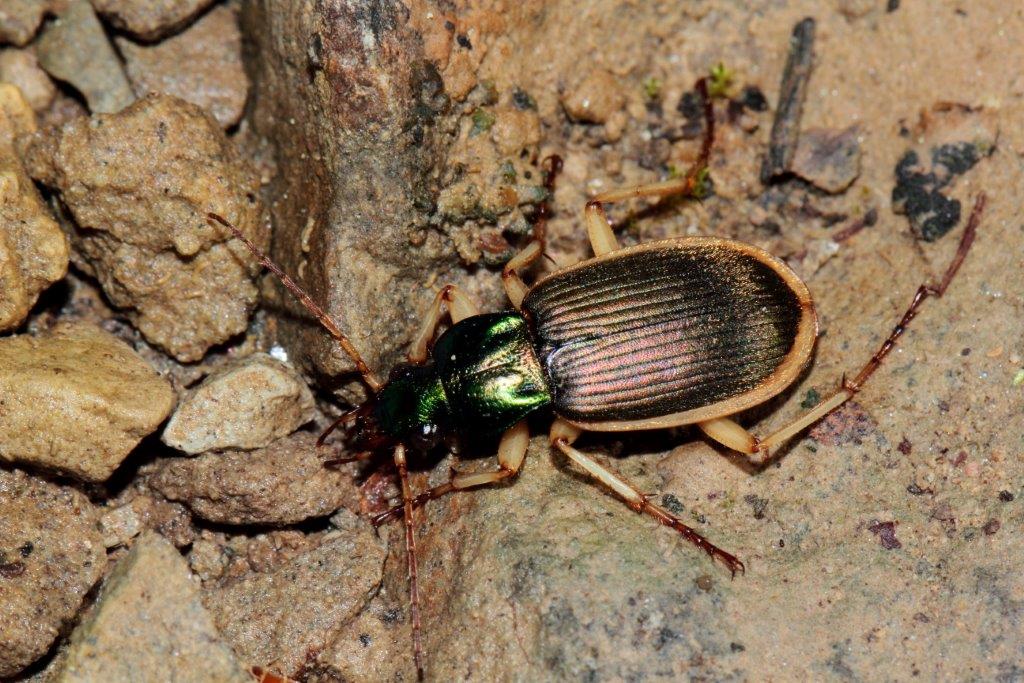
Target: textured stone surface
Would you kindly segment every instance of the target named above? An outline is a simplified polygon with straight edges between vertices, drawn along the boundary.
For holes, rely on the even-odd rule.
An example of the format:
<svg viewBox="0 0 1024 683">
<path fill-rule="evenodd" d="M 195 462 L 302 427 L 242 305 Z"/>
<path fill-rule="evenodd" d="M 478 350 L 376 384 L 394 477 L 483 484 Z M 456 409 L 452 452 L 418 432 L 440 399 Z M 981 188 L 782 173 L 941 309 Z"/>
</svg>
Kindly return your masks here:
<svg viewBox="0 0 1024 683">
<path fill-rule="evenodd" d="M 120 61 L 88 1 L 84 0 L 68 0 L 58 18 L 46 28 L 35 45 L 39 62 L 50 75 L 71 85 L 83 95 L 93 113 L 110 113 L 119 111 L 133 102 L 135 98 Z"/>
<path fill-rule="evenodd" d="M 95 509 L 83 495 L 73 489 L 49 483 L 16 470 L 0 469 L 0 677 L 13 676 L 47 652 L 63 627 L 73 619 L 87 593 L 102 574 L 106 563 L 104 546 L 97 530 Z"/>
<path fill-rule="evenodd" d="M 9 43 L 19 46 L 24 45 L 30 41 L 35 34 L 50 3 L 50 0 L 6 0 L 0 8 L 0 44 Z"/>
<path fill-rule="evenodd" d="M 143 40 L 154 41 L 182 27 L 205 8 L 212 4 L 213 0 L 90 0 L 96 11 L 115 26 L 130 33 Z"/>
<path fill-rule="evenodd" d="M 8 48 L 0 50 L 0 81 L 12 84 L 18 87 L 33 110 L 39 112 L 47 108 L 52 102 L 56 95 L 56 87 L 47 74 L 40 68 L 34 52 L 27 49 Z"/>
<path fill-rule="evenodd" d="M 153 432 L 172 410 L 175 398 L 171 386 L 124 343 L 89 323 L 61 324 L 44 334 L 7 337 L 0 342 L 0 460 L 19 462 L 58 471 L 89 481 L 105 481 L 143 437 Z"/>
<path fill-rule="evenodd" d="M 108 548 L 129 544 L 133 538 L 148 530 L 154 530 L 178 548 L 190 545 L 195 537 L 190 515 L 184 506 L 147 495 L 136 495 L 132 500 L 122 505 L 105 509 L 101 512 L 97 527 L 103 537 L 103 543 Z"/>
<path fill-rule="evenodd" d="M 54 221 L 22 164 L 17 149 L 35 130 L 35 121 L 31 108 L 15 86 L 0 83 L 0 331 L 12 330 L 23 322 L 41 292 L 66 274 L 68 263 L 68 249 L 67 240 Z"/>
<path fill-rule="evenodd" d="M 349 514 L 343 518 L 342 528 L 326 535 L 318 546 L 268 569 L 265 573 L 252 572 L 203 591 L 203 601 L 214 615 L 217 626 L 239 655 L 251 662 L 272 662 L 279 673 L 296 674 L 310 656 L 327 646 L 342 627 L 362 610 L 379 586 L 385 551 L 368 523 Z"/>
<path fill-rule="evenodd" d="M 198 581 L 193 578 L 185 561 L 171 544 L 157 534 L 148 534 L 141 537 L 105 580 L 95 606 L 72 634 L 67 654 L 54 680 L 64 682 L 166 680 L 169 676 L 174 680 L 245 683 L 252 679 L 230 650 L 219 638 L 210 615 L 200 601 Z"/>
<path fill-rule="evenodd" d="M 153 92 L 176 96 L 199 105 L 212 114 L 223 127 L 229 127 L 239 122 L 246 100 L 249 83 L 242 64 L 241 41 L 235 9 L 225 6 L 213 9 L 182 33 L 153 45 L 140 44 L 120 37 L 115 41 L 125 60 L 127 73 L 136 94 L 141 97 Z"/>
<path fill-rule="evenodd" d="M 840 131 L 825 129 L 810 129 L 801 132 L 790 170 L 816 187 L 832 194 L 844 191 L 853 183 L 860 171 L 860 149 L 857 138 L 859 132 L 854 126 Z"/>
<path fill-rule="evenodd" d="M 269 445 L 273 440 L 287 435 L 314 417 L 315 405 L 309 388 L 293 368 L 263 353 L 258 353 L 221 368 L 186 393 L 164 431 L 162 439 L 167 445 L 190 454 L 219 449 L 254 449 Z"/>
<path fill-rule="evenodd" d="M 302 432 L 277 440 L 266 447 L 252 452 L 231 451 L 165 461 L 150 483 L 157 490 L 169 499 L 183 502 L 200 517 L 212 522 L 231 524 L 293 524 L 310 518 L 327 516 L 347 503 L 354 503 L 359 497 L 349 473 L 325 467 L 315 448 L 316 433 Z"/>
<path fill-rule="evenodd" d="M 432 204 L 429 175 L 436 160 L 433 121 L 447 104 L 434 69 L 422 61 L 417 36 L 406 26 L 404 8 L 396 3 L 373 3 L 372 9 L 342 0 L 330 0 L 317 6 L 305 5 L 290 13 L 273 12 L 274 2 L 249 2 L 242 20 L 254 42 L 254 128 L 275 144 L 279 174 L 273 186 L 274 256 L 285 269 L 299 277 L 312 294 L 351 335 L 373 366 L 396 359 L 401 344 L 413 333 L 407 291 L 427 280 L 440 262 L 452 259 L 436 233 L 425 229 L 424 213 Z M 352 371 L 352 364 L 288 294 L 279 289 L 281 306 L 296 315 L 281 317 L 282 342 L 296 362 L 323 375 L 337 375 Z M 413 308 L 427 305 L 431 293 L 426 291 Z"/>
<path fill-rule="evenodd" d="M 226 231 L 211 227 L 205 216 L 211 211 L 226 217 L 257 243 L 264 244 L 266 234 L 259 221 L 260 205 L 256 196 L 257 180 L 212 118 L 198 107 L 172 97 L 154 96 L 142 99 L 119 114 L 75 119 L 33 146 L 26 160 L 32 176 L 57 190 L 78 224 L 71 237 L 77 253 L 76 264 L 98 279 L 113 304 L 126 309 L 132 321 L 147 339 L 182 361 L 197 361 L 211 345 L 220 343 L 245 330 L 257 293 L 251 279 L 255 266 L 245 248 Z"/>
</svg>

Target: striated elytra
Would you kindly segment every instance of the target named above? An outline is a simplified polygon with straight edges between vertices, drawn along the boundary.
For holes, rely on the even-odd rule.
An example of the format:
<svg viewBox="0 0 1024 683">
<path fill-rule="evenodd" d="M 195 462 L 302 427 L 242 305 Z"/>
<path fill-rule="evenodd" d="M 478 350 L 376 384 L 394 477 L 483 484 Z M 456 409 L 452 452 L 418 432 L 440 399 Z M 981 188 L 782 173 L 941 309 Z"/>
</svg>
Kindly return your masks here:
<svg viewBox="0 0 1024 683">
<path fill-rule="evenodd" d="M 382 431 L 397 440 L 421 441 L 424 435 L 497 436 L 531 413 L 549 406 L 557 416 L 588 431 L 617 431 L 685 425 L 736 413 L 775 396 L 794 380 L 811 355 L 818 326 L 808 289 L 786 264 L 761 249 L 733 240 L 697 237 L 667 240 L 615 251 L 559 271 L 540 281 L 526 294 L 521 311 L 474 315 L 455 324 L 435 342 L 431 364 L 396 370 L 379 396 L 374 415 Z"/>
</svg>

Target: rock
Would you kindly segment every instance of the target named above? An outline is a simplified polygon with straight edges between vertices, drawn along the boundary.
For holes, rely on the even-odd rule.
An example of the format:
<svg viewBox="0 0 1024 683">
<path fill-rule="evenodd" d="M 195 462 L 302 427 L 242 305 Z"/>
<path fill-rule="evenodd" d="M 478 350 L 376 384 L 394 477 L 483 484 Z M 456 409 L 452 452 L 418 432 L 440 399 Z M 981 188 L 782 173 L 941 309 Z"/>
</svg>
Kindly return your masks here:
<svg viewBox="0 0 1024 683">
<path fill-rule="evenodd" d="M 292 524 L 311 518 L 328 516 L 346 503 L 358 502 L 358 492 L 350 475 L 333 468 L 325 468 L 315 448 L 316 434 L 301 432 L 274 442 L 267 447 L 254 452 L 233 451 L 166 460 L 149 484 L 169 499 L 183 502 L 199 516 L 208 521 L 225 524 Z"/>
<path fill-rule="evenodd" d="M 0 10 L 0 44 L 11 43 L 17 46 L 24 46 L 33 38 L 41 23 L 44 15 L 50 3 L 49 0 L 4 0 Z"/>
<path fill-rule="evenodd" d="M 363 609 L 379 586 L 385 553 L 371 526 L 350 513 L 347 528 L 327 534 L 319 546 L 277 566 L 267 573 L 252 573 L 204 591 L 202 600 L 214 615 L 216 624 L 237 653 L 250 662 L 273 662 L 276 672 L 294 675 L 306 663 L 308 654 L 317 652 L 329 644 L 340 629 Z"/>
<path fill-rule="evenodd" d="M 379 595 L 354 619 L 345 625 L 334 640 L 305 671 L 311 680 L 342 681 L 349 683 L 373 683 L 377 681 L 401 681 L 409 673 L 407 664 L 408 654 L 411 650 L 411 628 L 403 616 L 403 609 L 387 604 Z"/>
<path fill-rule="evenodd" d="M 211 4 L 212 0 L 91 0 L 97 12 L 119 29 L 129 32 L 141 40 L 154 41 L 181 28 L 200 12 Z"/>
<path fill-rule="evenodd" d="M 187 392 L 163 433 L 162 440 L 168 445 L 189 454 L 195 454 L 217 449 L 255 449 L 269 445 L 273 440 L 287 435 L 315 417 L 315 405 L 309 388 L 294 369 L 266 354 L 258 353 L 219 369 L 194 388 Z"/>
<path fill-rule="evenodd" d="M 73 619 L 90 589 L 103 573 L 106 563 L 106 553 L 96 526 L 96 512 L 85 496 L 71 488 L 52 484 L 15 470 L 0 469 L 0 618 L 0 677 L 13 676 L 45 654 L 64 626 Z"/>
<path fill-rule="evenodd" d="M 897 163 L 895 170 L 896 184 L 892 192 L 893 212 L 906 215 L 915 234 L 924 241 L 935 241 L 951 230 L 961 221 L 961 200 L 948 196 L 957 178 L 995 150 L 999 134 L 999 128 L 993 112 L 955 104 L 941 104 L 923 112 L 913 132 L 919 144 L 907 150 Z"/>
<path fill-rule="evenodd" d="M 0 339 L 0 397 L 0 459 L 56 470 L 87 481 L 105 481 L 141 439 L 154 431 L 170 412 L 174 404 L 174 395 L 169 383 L 154 371 L 125 344 L 97 327 L 76 323 L 59 325 L 48 332 L 37 336 L 23 335 Z"/>
<path fill-rule="evenodd" d="M 154 45 L 143 45 L 124 38 L 117 38 L 116 43 L 125 60 L 127 73 L 136 95 L 142 98 L 151 92 L 176 96 L 201 106 L 215 117 L 222 127 L 227 128 L 237 123 L 242 115 L 248 92 L 249 84 L 241 60 L 241 40 L 235 10 L 227 6 L 221 6 L 213 9 L 185 31 Z"/>
<path fill-rule="evenodd" d="M 430 291 L 410 301 L 409 295 L 455 260 L 452 247 L 427 223 L 434 200 L 438 158 L 442 158 L 439 119 L 449 106 L 437 69 L 422 58 L 422 40 L 406 23 L 406 10 L 398 3 L 375 4 L 372 11 L 346 0 L 330 0 L 281 13 L 272 0 L 257 0 L 242 14 L 243 32 L 252 42 L 253 130 L 273 143 L 279 172 L 268 190 L 275 228 L 273 257 L 300 281 L 349 335 L 372 367 L 388 367 L 400 357 L 417 324 L 414 313 L 429 304 Z M 278 286 L 274 305 L 292 313 L 279 318 L 280 341 L 296 364 L 319 376 L 351 375 L 354 365 L 290 295 Z M 353 386 L 348 396 L 355 401 L 359 390 Z"/>
<path fill-rule="evenodd" d="M 33 113 L 17 88 L 0 82 L 0 332 L 15 329 L 23 322 L 42 291 L 65 276 L 68 265 L 68 241 L 51 216 L 21 162 L 16 147 L 36 129 Z"/>
<path fill-rule="evenodd" d="M 582 122 L 604 124 L 623 107 L 625 100 L 621 86 L 610 72 L 602 69 L 595 69 L 590 72 L 573 88 L 562 96 L 562 102 L 567 114 L 574 120 Z"/>
<path fill-rule="evenodd" d="M 795 174 L 820 189 L 832 194 L 837 194 L 847 189 L 860 174 L 860 151 L 857 126 L 852 126 L 840 131 L 831 129 L 813 128 L 801 131 L 790 170 Z"/>
<path fill-rule="evenodd" d="M 137 495 L 130 502 L 105 510 L 99 520 L 98 525 L 105 547 L 111 548 L 121 545 L 128 545 L 132 539 L 147 530 L 154 530 L 178 548 L 187 546 L 193 542 L 195 535 L 190 516 L 184 506 L 145 495 Z"/>
<path fill-rule="evenodd" d="M 135 100 L 132 90 L 118 58 L 92 8 L 87 0 L 68 0 L 67 5 L 54 22 L 48 25 L 35 45 L 39 62 L 50 75 L 75 87 L 86 99 L 92 113 L 110 113 L 120 111 Z"/>
<path fill-rule="evenodd" d="M 31 148 L 25 161 L 33 177 L 57 189 L 78 225 L 71 235 L 78 257 L 75 264 L 98 279 L 113 304 L 124 309 L 145 338 L 185 363 L 200 359 L 208 348 L 244 331 L 257 295 L 252 279 L 257 269 L 247 250 L 225 230 L 212 227 L 205 218 L 209 211 L 224 216 L 260 245 L 268 238 L 259 221 L 258 182 L 214 120 L 198 107 L 172 97 L 150 96 L 117 114 L 75 119 Z"/>
<path fill-rule="evenodd" d="M 171 544 L 157 534 L 150 533 L 140 538 L 125 557 L 121 559 L 104 583 L 96 604 L 72 634 L 66 657 L 54 681 L 62 682 L 165 680 L 169 675 L 176 680 L 251 683 L 252 679 L 229 648 L 219 638 L 210 615 L 200 602 L 198 582 L 192 577 L 185 561 Z"/>
<path fill-rule="evenodd" d="M 33 110 L 37 112 L 41 112 L 50 106 L 56 95 L 56 87 L 45 72 L 39 66 L 38 61 L 33 51 L 13 48 L 0 50 L 0 82 L 10 83 L 17 86 Z"/>
</svg>

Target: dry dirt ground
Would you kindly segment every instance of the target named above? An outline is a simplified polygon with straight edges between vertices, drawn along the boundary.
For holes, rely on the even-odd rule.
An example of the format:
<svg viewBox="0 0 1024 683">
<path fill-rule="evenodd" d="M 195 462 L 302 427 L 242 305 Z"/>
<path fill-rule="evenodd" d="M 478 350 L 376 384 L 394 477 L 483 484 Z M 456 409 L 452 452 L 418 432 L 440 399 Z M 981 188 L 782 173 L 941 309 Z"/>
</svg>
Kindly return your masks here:
<svg viewBox="0 0 1024 683">
<path fill-rule="evenodd" d="M 815 299 L 821 330 L 813 363 L 789 390 L 738 419 L 765 434 L 832 390 L 871 356 L 921 284 L 939 276 L 953 255 L 975 196 L 989 198 L 975 243 L 945 297 L 927 301 L 897 348 L 856 399 L 797 438 L 767 467 L 755 468 L 687 428 L 658 433 L 584 436 L 580 443 L 747 565 L 736 578 L 669 531 L 637 515 L 549 450 L 539 418 L 525 467 L 516 482 L 431 503 L 417 519 L 422 620 L 428 680 L 1024 680 L 1024 246 L 1019 194 L 1024 182 L 1024 8 L 998 1 L 802 0 L 367 2 L 165 2 L 144 12 L 128 0 L 16 0 L 0 11 L 0 82 L 0 140 L 0 679 L 85 680 L 102 670 L 113 680 L 247 680 L 250 665 L 269 666 L 298 680 L 413 680 L 402 527 L 372 528 L 366 518 L 396 499 L 390 472 L 365 465 L 324 471 L 311 444 L 317 431 L 362 393 L 345 358 L 270 278 L 261 279 L 239 243 L 206 224 L 206 211 L 225 214 L 308 286 L 381 372 L 401 357 L 429 300 L 446 281 L 461 284 L 489 311 L 505 306 L 499 274 L 544 198 L 541 160 L 553 153 L 565 159 L 550 205 L 548 256 L 533 277 L 587 256 L 581 208 L 602 189 L 669 178 L 688 167 L 700 145 L 693 82 L 715 71 L 717 133 L 705 200 L 616 205 L 610 210 L 623 244 L 682 235 L 734 236 L 780 255 L 804 278 Z M 795 25 L 814 18 L 813 66 L 805 83 L 796 157 L 780 177 L 761 178 Z M 446 480 L 453 459 L 446 457 L 415 466 L 416 489 Z M 491 467 L 485 457 L 466 458 L 459 467 Z"/>
</svg>

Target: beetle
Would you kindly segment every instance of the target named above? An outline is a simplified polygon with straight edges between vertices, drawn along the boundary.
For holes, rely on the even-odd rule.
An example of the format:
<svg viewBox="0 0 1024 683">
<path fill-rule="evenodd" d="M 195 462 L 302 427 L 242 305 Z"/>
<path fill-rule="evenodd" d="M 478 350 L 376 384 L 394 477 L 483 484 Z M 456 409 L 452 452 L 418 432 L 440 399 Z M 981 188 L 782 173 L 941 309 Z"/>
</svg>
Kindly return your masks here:
<svg viewBox="0 0 1024 683">
<path fill-rule="evenodd" d="M 404 519 L 414 657 L 418 677 L 424 677 L 413 508 L 448 493 L 505 481 L 519 473 L 529 445 L 528 417 L 543 409 L 555 414 L 548 442 L 634 509 L 671 528 L 736 574 L 745 570 L 739 558 L 719 548 L 670 511 L 654 503 L 627 480 L 572 445 L 583 431 L 621 432 L 695 425 L 713 440 L 763 466 L 777 447 L 854 396 L 892 349 L 926 298 L 943 295 L 971 247 L 986 199 L 979 194 L 952 262 L 937 285 L 922 285 L 892 332 L 852 380 L 843 378 L 836 392 L 766 438 L 754 436 L 730 417 L 778 395 L 797 378 L 812 356 L 818 330 L 814 305 L 807 287 L 783 261 L 753 245 L 718 237 L 680 237 L 620 249 L 604 206 L 634 197 L 694 196 L 706 178 L 714 131 L 714 111 L 704 78 L 696 84 L 704 103 L 705 133 L 699 157 L 685 177 L 600 194 L 586 205 L 583 219 L 595 257 L 550 274 L 528 287 L 522 273 L 544 253 L 544 206 L 532 241 L 505 265 L 501 277 L 513 310 L 482 314 L 467 295 L 451 284 L 438 291 L 415 336 L 406 363 L 394 368 L 385 383 L 377 378 L 339 327 L 291 278 L 223 217 L 209 213 L 209 221 L 227 227 L 313 314 L 350 357 L 373 395 L 363 406 L 342 416 L 319 438 L 318 445 L 340 424 L 355 421 L 355 445 L 365 453 L 344 463 L 389 447 L 400 479 L 402 504 L 374 518 L 375 524 L 400 515 Z M 497 470 L 453 474 L 448 482 L 414 496 L 409 480 L 407 450 L 426 453 L 446 437 L 471 435 L 497 438 Z M 547 183 L 552 183 L 561 161 L 551 156 Z M 430 347 L 447 312 L 452 325 Z"/>
</svg>

